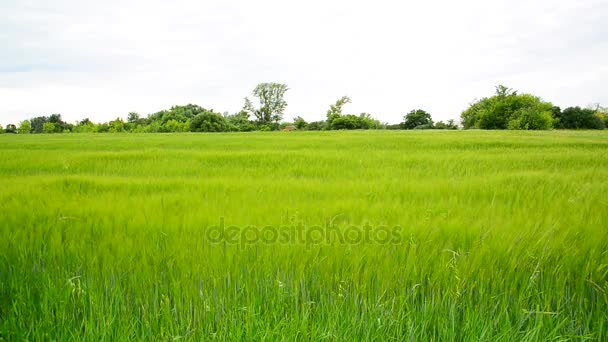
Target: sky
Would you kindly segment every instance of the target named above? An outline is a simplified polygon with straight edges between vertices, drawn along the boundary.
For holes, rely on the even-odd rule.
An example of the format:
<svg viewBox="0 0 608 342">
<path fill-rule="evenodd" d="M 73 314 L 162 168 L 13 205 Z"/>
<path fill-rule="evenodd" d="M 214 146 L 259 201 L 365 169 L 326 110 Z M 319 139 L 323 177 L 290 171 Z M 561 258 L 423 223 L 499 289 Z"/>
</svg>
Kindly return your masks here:
<svg viewBox="0 0 608 342">
<path fill-rule="evenodd" d="M 345 94 L 352 98 L 352 103 L 344 107 L 346 114 L 366 112 L 383 122 L 398 123 L 409 110 L 420 108 L 430 112 L 435 120 L 457 119 L 472 101 L 493 94 L 495 85 L 503 84 L 522 92 L 534 94 L 563 107 L 598 103 L 608 106 L 608 0 L 463 0 L 459 1 L 315 0 L 300 1 L 276 0 L 103 0 L 0 0 L 0 124 L 15 123 L 36 116 L 60 113 L 68 123 L 85 118 L 100 122 L 126 116 L 132 111 L 145 115 L 177 105 L 192 103 L 221 112 L 238 112 L 258 82 L 277 82 L 287 84 L 285 121 L 299 115 L 310 121 L 324 119 L 329 105 Z"/>
</svg>

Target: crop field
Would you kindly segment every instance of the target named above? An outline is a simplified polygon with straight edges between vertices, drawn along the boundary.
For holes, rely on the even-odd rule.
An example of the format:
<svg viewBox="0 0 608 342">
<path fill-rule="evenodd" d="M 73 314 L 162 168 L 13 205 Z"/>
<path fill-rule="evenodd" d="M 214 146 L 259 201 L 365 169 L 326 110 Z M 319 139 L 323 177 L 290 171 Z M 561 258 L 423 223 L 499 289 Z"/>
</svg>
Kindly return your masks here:
<svg viewBox="0 0 608 342">
<path fill-rule="evenodd" d="M 608 132 L 572 131 L 337 131 L 198 134 L 142 134 L 0 135 L 0 341 L 80 340 L 97 341 L 165 340 L 288 340 L 467 341 L 608 340 Z"/>
</svg>

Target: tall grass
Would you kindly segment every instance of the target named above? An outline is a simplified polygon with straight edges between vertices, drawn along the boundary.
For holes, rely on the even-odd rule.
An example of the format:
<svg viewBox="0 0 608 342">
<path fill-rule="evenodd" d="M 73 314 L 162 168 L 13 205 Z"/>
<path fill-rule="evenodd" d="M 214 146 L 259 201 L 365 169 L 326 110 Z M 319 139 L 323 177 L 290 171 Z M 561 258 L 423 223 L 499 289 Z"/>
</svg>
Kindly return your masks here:
<svg viewBox="0 0 608 342">
<path fill-rule="evenodd" d="M 286 339 L 453 341 L 470 340 L 608 340 L 608 135 L 603 132 L 296 132 L 288 133 L 0 136 L 0 340 L 78 340 L 107 341 L 191 339 L 195 340 Z M 384 226 L 394 230 L 400 239 L 385 242 L 351 239 L 269 241 L 261 239 L 211 241 L 209 231 L 223 222 L 238 234 L 268 226 L 280 233 L 301 226 L 305 237 L 315 226 L 360 233 L 368 224 L 374 232 Z"/>
</svg>

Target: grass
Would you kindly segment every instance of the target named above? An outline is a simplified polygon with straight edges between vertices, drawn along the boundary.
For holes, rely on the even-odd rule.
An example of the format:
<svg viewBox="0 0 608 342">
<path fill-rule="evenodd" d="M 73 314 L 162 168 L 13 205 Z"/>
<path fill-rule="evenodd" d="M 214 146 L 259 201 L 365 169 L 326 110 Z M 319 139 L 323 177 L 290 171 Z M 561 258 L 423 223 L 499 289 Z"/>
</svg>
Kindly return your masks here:
<svg viewBox="0 0 608 342">
<path fill-rule="evenodd" d="M 0 340 L 218 340 L 359 340 L 463 341 L 608 340 L 608 136 L 607 132 L 363 131 L 228 134 L 0 135 Z"/>
</svg>

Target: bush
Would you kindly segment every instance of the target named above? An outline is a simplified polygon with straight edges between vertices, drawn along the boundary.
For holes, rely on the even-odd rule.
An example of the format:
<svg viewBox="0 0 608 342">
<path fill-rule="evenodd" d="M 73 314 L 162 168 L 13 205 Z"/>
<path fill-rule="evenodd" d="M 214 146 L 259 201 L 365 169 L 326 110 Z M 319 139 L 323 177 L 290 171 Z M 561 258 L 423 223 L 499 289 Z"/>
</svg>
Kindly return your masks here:
<svg viewBox="0 0 608 342">
<path fill-rule="evenodd" d="M 30 121 L 26 120 L 25 120 L 21 122 L 19 126 L 18 131 L 21 134 L 30 134 L 32 129 Z"/>
<path fill-rule="evenodd" d="M 57 128 L 55 124 L 51 122 L 45 122 L 43 125 L 43 132 L 46 133 L 53 133 L 57 132 Z"/>
<path fill-rule="evenodd" d="M 17 127 L 13 124 L 8 124 L 5 130 L 3 131 L 6 133 L 17 133 Z"/>
<path fill-rule="evenodd" d="M 317 121 L 313 122 L 310 122 L 307 127 L 308 130 L 313 131 L 317 131 L 324 130 L 326 126 L 326 122 L 324 121 Z"/>
<path fill-rule="evenodd" d="M 517 94 L 517 92 L 503 86 L 497 86 L 495 95 L 491 97 L 483 99 L 471 104 L 469 108 L 461 113 L 462 122 L 465 129 L 473 128 L 486 129 L 550 129 L 553 125 L 553 119 L 551 114 L 555 108 L 551 103 L 541 101 L 541 98 L 528 94 Z"/>
<path fill-rule="evenodd" d="M 199 114 L 192 119 L 190 126 L 190 130 L 193 132 L 220 132 L 227 131 L 228 127 L 225 118 L 221 115 L 216 113 L 210 112 L 204 112 Z"/>
<path fill-rule="evenodd" d="M 427 112 L 418 108 L 417 110 L 413 110 L 408 113 L 404 118 L 404 122 L 401 124 L 402 128 L 407 129 L 412 129 L 420 127 L 432 128 L 433 124 L 431 115 Z"/>
<path fill-rule="evenodd" d="M 578 107 L 570 107 L 565 109 L 560 113 L 558 118 L 559 122 L 559 127 L 569 129 L 601 129 L 605 128 L 605 124 L 601 117 L 597 115 L 595 110 L 591 109 L 585 109 Z"/>
<path fill-rule="evenodd" d="M 508 124 L 508 129 L 513 130 L 546 130 L 551 129 L 553 125 L 553 121 L 551 112 L 543 112 L 536 109 L 528 107 L 521 109 L 515 113 L 511 119 Z"/>
<path fill-rule="evenodd" d="M 361 128 L 360 121 L 358 117 L 349 113 L 348 115 L 342 115 L 336 118 L 334 118 L 331 124 L 331 130 L 349 130 Z"/>
<path fill-rule="evenodd" d="M 442 121 L 435 123 L 434 128 L 437 129 L 443 129 L 454 130 L 458 129 L 458 127 L 453 119 L 449 119 L 446 124 Z"/>
</svg>

